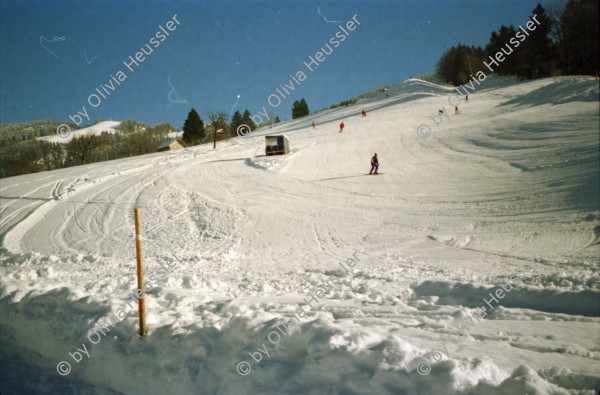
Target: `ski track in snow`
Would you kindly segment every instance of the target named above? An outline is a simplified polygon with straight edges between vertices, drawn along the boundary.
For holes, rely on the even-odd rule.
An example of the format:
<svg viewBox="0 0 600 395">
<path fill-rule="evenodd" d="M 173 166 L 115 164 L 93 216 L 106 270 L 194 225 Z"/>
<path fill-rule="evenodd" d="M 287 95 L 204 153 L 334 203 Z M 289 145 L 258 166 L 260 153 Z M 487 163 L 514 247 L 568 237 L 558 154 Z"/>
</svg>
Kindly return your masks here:
<svg viewBox="0 0 600 395">
<path fill-rule="evenodd" d="M 14 376 L 42 376 L 44 384 L 29 384 L 30 391 L 103 391 L 107 393 L 305 393 L 316 390 L 343 393 L 492 393 L 516 390 L 520 393 L 588 393 L 600 385 L 598 248 L 599 244 L 597 102 L 589 99 L 589 88 L 598 85 L 591 79 L 556 78 L 519 83 L 490 76 L 460 109 L 460 115 L 433 127 L 428 139 L 417 137 L 416 126 L 442 106 L 453 89 L 414 79 L 393 86 L 375 98 L 253 132 L 253 137 L 220 142 L 216 153 L 208 145 L 0 180 L 0 342 L 11 345 L 1 354 L 0 383 Z M 57 376 L 54 366 L 84 341 L 93 324 L 121 306 L 135 288 L 134 207 L 141 207 L 145 272 L 151 273 L 177 255 L 178 265 L 149 295 L 146 305 L 150 333 L 143 343 L 137 339 L 135 313 L 114 327 L 85 361 L 75 364 L 69 378 Z M 343 286 L 326 295 L 291 332 L 258 365 L 247 355 L 262 345 L 275 324 L 288 323 L 306 296 L 337 275 L 338 263 L 357 251 L 360 262 L 342 281 Z M 497 308 L 454 344 L 446 340 L 451 328 L 481 306 L 489 288 L 503 283 L 534 252 L 541 260 Z M 294 152 L 285 156 L 252 158 L 267 134 L 288 134 Z M 421 358 L 446 344 L 449 353 L 425 377 L 414 371 Z M 385 176 L 364 177 L 371 154 L 378 151 Z M 236 374 L 235 365 L 243 359 L 253 363 L 249 377 Z M 348 126 L 342 135 L 336 130 L 341 119 Z M 43 336 L 36 335 L 35 328 L 42 326 Z"/>
</svg>

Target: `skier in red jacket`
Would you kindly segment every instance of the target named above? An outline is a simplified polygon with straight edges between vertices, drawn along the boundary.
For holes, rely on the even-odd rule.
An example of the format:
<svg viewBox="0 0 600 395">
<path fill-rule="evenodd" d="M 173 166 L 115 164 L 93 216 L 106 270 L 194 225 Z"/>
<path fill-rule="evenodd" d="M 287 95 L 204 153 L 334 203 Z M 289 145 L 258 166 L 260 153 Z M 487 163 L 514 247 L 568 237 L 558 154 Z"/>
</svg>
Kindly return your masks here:
<svg viewBox="0 0 600 395">
<path fill-rule="evenodd" d="M 340 131 L 339 131 L 340 133 L 343 132 L 344 126 L 345 126 L 342 120 L 342 123 L 340 125 Z"/>
</svg>

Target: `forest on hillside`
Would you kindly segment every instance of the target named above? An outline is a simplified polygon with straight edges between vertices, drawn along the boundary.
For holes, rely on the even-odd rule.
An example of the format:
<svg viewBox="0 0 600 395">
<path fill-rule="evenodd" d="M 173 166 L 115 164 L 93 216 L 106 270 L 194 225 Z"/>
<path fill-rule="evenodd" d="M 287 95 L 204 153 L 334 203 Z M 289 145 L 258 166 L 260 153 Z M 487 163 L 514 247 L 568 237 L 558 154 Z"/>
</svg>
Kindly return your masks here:
<svg viewBox="0 0 600 395">
<path fill-rule="evenodd" d="M 599 38 L 599 8 L 597 0 L 557 0 L 548 4 L 546 9 L 539 3 L 531 13 L 539 23 L 534 25 L 535 29 L 531 31 L 526 30 L 524 21 L 521 27 L 508 26 L 502 25 L 497 31 L 493 31 L 485 48 L 461 45 L 453 46 L 443 54 L 437 65 L 437 73 L 445 81 L 457 86 L 467 83 L 472 76 L 476 76 L 479 71 L 489 75 L 490 69 L 483 63 L 492 64 L 492 59 L 496 60 L 496 54 L 500 53 L 506 59 L 497 66 L 491 66 L 498 75 L 509 75 L 524 79 L 532 79 L 564 75 L 597 75 L 600 71 Z"/>
<path fill-rule="evenodd" d="M 73 138 L 66 143 L 52 143 L 39 138 L 56 134 L 59 123 L 50 119 L 23 123 L 0 124 L 0 178 L 51 170 L 92 163 L 154 153 L 161 144 L 173 138 L 176 129 L 168 123 L 162 123 L 151 126 L 145 123 L 131 120 L 123 121 L 116 129 L 115 133 L 105 131 L 98 135 L 90 134 Z M 253 130 L 280 122 L 279 118 L 270 113 L 270 122 L 256 126 L 248 109 L 242 114 L 237 110 L 229 123 L 227 114 L 214 111 L 209 112 L 209 117 L 214 117 L 213 121 L 205 125 L 193 107 L 183 127 L 183 141 L 189 146 L 225 140 L 237 136 L 237 128 L 242 124 L 246 124 Z M 67 123 L 71 130 L 78 130 L 77 124 Z M 93 124 L 103 122 L 102 118 L 97 120 Z M 298 116 L 308 115 L 308 108 L 306 105 L 306 113 Z M 215 129 L 220 131 L 224 133 L 214 133 Z M 82 124 L 82 128 L 92 126 Z"/>
<path fill-rule="evenodd" d="M 152 126 L 145 123 L 131 120 L 125 121 L 120 124 L 116 133 L 103 132 L 99 135 L 87 135 L 73 138 L 67 143 L 52 143 L 38 138 L 56 134 L 58 123 L 53 120 L 45 120 L 31 122 L 0 125 L 0 178 L 64 168 L 82 164 L 122 158 L 155 152 L 158 145 L 169 139 L 168 134 L 174 132 L 175 128 L 166 122 Z M 77 130 L 76 125 L 71 124 L 72 130 Z M 101 118 L 93 123 L 102 122 Z"/>
</svg>

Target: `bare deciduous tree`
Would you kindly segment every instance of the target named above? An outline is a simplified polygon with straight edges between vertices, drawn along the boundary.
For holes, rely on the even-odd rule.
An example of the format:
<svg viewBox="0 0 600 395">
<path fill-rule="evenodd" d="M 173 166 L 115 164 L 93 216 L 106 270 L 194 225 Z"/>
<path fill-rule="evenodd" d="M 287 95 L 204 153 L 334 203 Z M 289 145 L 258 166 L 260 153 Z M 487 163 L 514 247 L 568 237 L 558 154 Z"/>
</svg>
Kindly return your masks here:
<svg viewBox="0 0 600 395">
<path fill-rule="evenodd" d="M 551 37 L 554 41 L 559 42 L 563 40 L 564 34 L 562 19 L 565 11 L 567 0 L 554 0 L 546 4 L 546 12 L 548 16 L 552 22 L 552 28 Z"/>
<path fill-rule="evenodd" d="M 210 111 L 207 113 L 210 120 L 210 123 L 213 128 L 213 149 L 216 149 L 216 140 L 217 132 L 222 129 L 224 131 L 227 126 L 227 120 L 228 116 L 227 113 L 216 111 Z"/>
<path fill-rule="evenodd" d="M 92 152 L 102 147 L 103 143 L 103 139 L 99 136 L 95 135 L 84 135 L 80 137 L 75 137 L 69 141 L 66 147 L 67 151 L 72 155 L 80 159 L 82 165 L 85 164 L 85 158 L 89 156 Z"/>
</svg>

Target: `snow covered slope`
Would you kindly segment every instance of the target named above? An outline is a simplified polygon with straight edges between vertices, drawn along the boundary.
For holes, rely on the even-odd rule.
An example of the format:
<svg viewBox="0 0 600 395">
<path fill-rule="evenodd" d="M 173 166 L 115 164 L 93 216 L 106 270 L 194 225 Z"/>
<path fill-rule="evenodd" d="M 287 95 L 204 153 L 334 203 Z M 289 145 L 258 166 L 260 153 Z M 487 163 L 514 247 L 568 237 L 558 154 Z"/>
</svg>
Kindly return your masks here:
<svg viewBox="0 0 600 395">
<path fill-rule="evenodd" d="M 75 137 L 79 137 L 85 135 L 91 134 L 95 135 L 99 135 L 103 132 L 115 133 L 115 129 L 122 123 L 119 121 L 103 121 L 89 127 L 73 130 L 69 133 L 67 133 L 67 130 L 61 130 L 59 131 L 61 135 L 56 134 L 49 136 L 40 137 L 39 139 L 54 143 L 66 143 Z"/>
<path fill-rule="evenodd" d="M 0 180 L 0 390 L 4 393 L 197 393 L 245 394 L 274 393 L 407 394 L 596 393 L 600 386 L 600 340 L 598 84 L 594 79 L 569 77 L 522 82 L 490 77 L 459 108 L 461 113 L 436 125 L 427 117 L 436 115 L 453 90 L 413 79 L 397 85 L 386 95 L 254 132 L 248 137 L 204 146 Z M 146 303 L 148 336 L 138 339 L 136 306 L 128 306 L 136 287 L 133 208 L 141 208 L 146 279 L 162 270 L 148 291 Z M 286 156 L 264 157 L 264 134 L 289 135 L 292 152 Z M 108 318 L 117 322 L 99 342 L 89 331 Z M 366 176 L 373 153 L 379 153 L 382 176 Z M 427 123 L 432 129 L 428 139 L 417 136 L 416 126 Z M 72 371 L 64 376 L 56 372 L 60 361 L 68 362 Z M 341 120 L 347 127 L 338 133 Z"/>
</svg>

